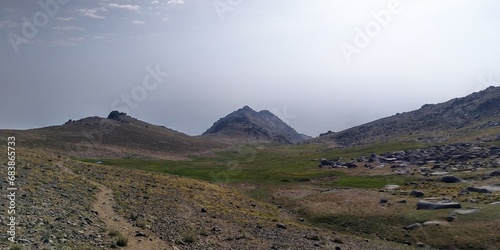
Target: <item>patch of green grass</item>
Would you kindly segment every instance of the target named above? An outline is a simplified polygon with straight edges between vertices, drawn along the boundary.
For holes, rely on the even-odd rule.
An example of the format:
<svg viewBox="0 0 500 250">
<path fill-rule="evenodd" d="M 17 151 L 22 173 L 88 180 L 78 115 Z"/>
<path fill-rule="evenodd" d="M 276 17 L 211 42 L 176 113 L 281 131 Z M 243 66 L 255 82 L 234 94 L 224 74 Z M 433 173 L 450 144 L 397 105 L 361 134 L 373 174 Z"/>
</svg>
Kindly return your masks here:
<svg viewBox="0 0 500 250">
<path fill-rule="evenodd" d="M 331 149 L 325 150 L 325 145 L 319 144 L 291 145 L 275 145 L 271 144 L 255 145 L 243 145 L 236 149 L 217 152 L 215 156 L 209 157 L 194 156 L 186 160 L 149 160 L 133 158 L 119 159 L 80 159 L 81 161 L 93 163 L 100 161 L 105 165 L 163 173 L 182 176 L 209 181 L 220 182 L 248 182 L 267 183 L 300 182 L 312 178 L 343 175 L 339 171 L 320 169 L 318 159 L 323 158 L 329 159 L 339 157 L 346 159 L 368 156 L 372 153 L 392 152 L 398 150 L 417 148 L 423 145 L 412 143 L 406 143 L 381 144 L 343 149 Z M 381 185 L 371 183 L 367 187 L 379 187 Z M 360 184 L 351 184 L 355 186 L 360 186 Z"/>
</svg>

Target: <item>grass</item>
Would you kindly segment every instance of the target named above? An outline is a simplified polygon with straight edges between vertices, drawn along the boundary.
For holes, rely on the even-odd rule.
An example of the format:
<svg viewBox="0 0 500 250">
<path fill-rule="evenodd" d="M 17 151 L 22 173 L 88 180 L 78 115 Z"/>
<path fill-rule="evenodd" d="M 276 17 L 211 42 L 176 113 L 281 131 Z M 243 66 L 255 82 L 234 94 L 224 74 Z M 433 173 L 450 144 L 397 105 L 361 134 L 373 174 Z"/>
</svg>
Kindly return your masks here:
<svg viewBox="0 0 500 250">
<path fill-rule="evenodd" d="M 133 158 L 104 160 L 100 159 L 80 159 L 81 161 L 94 163 L 101 160 L 105 165 L 163 173 L 188 177 L 207 181 L 233 183 L 245 182 L 264 183 L 299 182 L 313 178 L 342 175 L 339 171 L 326 171 L 318 168 L 320 158 L 332 158 L 341 157 L 345 159 L 352 159 L 374 153 L 392 152 L 397 150 L 415 148 L 421 144 L 399 143 L 379 144 L 368 146 L 345 149 L 324 150 L 326 146 L 315 144 L 288 146 L 270 145 L 248 145 L 242 146 L 235 150 L 217 152 L 214 157 L 192 157 L 187 160 L 149 160 Z"/>
<path fill-rule="evenodd" d="M 118 235 L 118 237 L 116 241 L 116 245 L 120 247 L 124 247 L 128 245 L 128 237 L 122 234 Z"/>
<path fill-rule="evenodd" d="M 320 157 L 329 159 L 340 157 L 345 161 L 369 155 L 423 147 L 428 145 L 403 142 L 398 142 L 343 149 L 329 149 L 322 145 L 313 144 L 290 146 L 267 145 L 243 146 L 237 149 L 218 152 L 213 156 L 207 157 L 194 156 L 180 161 L 133 159 L 135 158 L 106 160 L 96 159 L 81 159 L 88 162 L 103 161 L 103 165 L 162 173 L 216 182 L 253 187 L 246 190 L 247 194 L 259 200 L 282 204 L 296 213 L 314 226 L 360 235 L 364 237 L 373 237 L 398 242 L 424 242 L 428 245 L 442 249 L 462 248 L 479 249 L 500 245 L 500 225 L 500 215 L 496 207 L 491 206 L 474 215 L 461 216 L 448 227 L 427 227 L 411 231 L 404 230 L 403 227 L 413 223 L 446 218 L 450 210 L 430 211 L 415 210 L 416 199 L 397 192 L 384 193 L 374 192 L 388 184 L 404 186 L 407 182 L 422 180 L 420 176 L 385 175 L 379 174 L 388 170 L 367 170 L 363 168 L 351 169 L 318 169 Z M 346 192 L 339 195 L 337 191 L 313 194 L 303 197 L 284 197 L 275 199 L 277 190 L 301 190 L 304 186 L 324 189 L 334 187 Z M 462 187 L 455 185 L 442 186 L 438 183 L 432 183 L 417 187 L 430 196 L 439 196 L 443 193 L 450 195 L 456 194 Z M 389 197 L 393 203 L 396 199 L 406 199 L 409 203 L 383 207 L 378 204 L 381 196 Z M 200 240 L 199 233 L 192 231 L 180 233 L 182 241 L 189 244 Z M 223 209 L 215 205 L 204 204 L 211 212 Z M 310 181 L 322 177 L 332 177 L 323 179 L 319 183 Z M 193 199 L 197 199 L 197 193 L 189 193 Z"/>
</svg>

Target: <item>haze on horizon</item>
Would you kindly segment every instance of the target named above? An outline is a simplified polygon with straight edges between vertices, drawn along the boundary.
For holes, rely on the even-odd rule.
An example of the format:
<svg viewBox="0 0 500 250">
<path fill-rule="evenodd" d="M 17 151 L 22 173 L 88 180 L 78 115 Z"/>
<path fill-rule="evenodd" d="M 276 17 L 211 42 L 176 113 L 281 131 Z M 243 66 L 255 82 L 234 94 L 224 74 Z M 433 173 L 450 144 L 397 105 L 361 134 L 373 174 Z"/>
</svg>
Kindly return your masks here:
<svg viewBox="0 0 500 250">
<path fill-rule="evenodd" d="M 62 124 L 69 119 L 78 119 L 89 116 L 106 116 L 114 108 L 150 123 L 161 125 L 192 135 L 201 134 L 220 118 L 246 105 L 258 111 L 266 109 L 276 114 L 299 132 L 314 136 L 329 130 L 337 131 L 397 113 L 414 110 L 427 103 L 437 103 L 464 96 L 492 85 L 500 86 L 500 2 L 491 0 L 478 1 L 450 0 L 431 1 L 359 0 L 354 1 L 300 0 L 274 1 L 220 0 L 210 1 L 176 0 L 125 1 L 111 0 L 81 1 L 59 0 L 24 1 L 8 0 L 0 3 L 0 129 L 23 129 Z"/>
</svg>

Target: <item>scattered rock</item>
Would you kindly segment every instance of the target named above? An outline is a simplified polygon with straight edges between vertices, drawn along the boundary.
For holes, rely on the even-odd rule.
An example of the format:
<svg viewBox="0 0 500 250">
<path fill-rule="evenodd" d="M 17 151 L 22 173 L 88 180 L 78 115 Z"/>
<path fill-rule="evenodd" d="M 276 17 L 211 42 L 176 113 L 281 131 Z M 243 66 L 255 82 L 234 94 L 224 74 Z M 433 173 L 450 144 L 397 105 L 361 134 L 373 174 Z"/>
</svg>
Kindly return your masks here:
<svg viewBox="0 0 500 250">
<path fill-rule="evenodd" d="M 451 222 L 455 220 L 457 217 L 457 213 L 453 212 L 449 214 L 445 219 L 447 222 Z"/>
<path fill-rule="evenodd" d="M 421 223 L 415 223 L 404 227 L 403 229 L 409 230 L 413 230 L 419 228 L 423 226 Z"/>
<path fill-rule="evenodd" d="M 500 176 L 500 170 L 495 170 L 489 173 L 488 174 L 487 176 L 492 177 Z"/>
<path fill-rule="evenodd" d="M 457 209 L 459 210 L 455 210 L 454 213 L 461 215 L 465 215 L 470 214 L 477 213 L 481 210 L 477 209 Z"/>
<path fill-rule="evenodd" d="M 421 200 L 417 202 L 417 210 L 421 209 L 430 210 L 444 209 L 453 208 L 461 208 L 461 206 L 459 203 L 455 202 L 432 202 Z"/>
<path fill-rule="evenodd" d="M 425 244 L 421 242 L 417 242 L 416 245 L 417 247 L 421 248 L 425 247 Z"/>
<path fill-rule="evenodd" d="M 461 178 L 450 175 L 444 175 L 446 176 L 442 176 L 440 179 L 441 182 L 450 183 L 459 183 L 464 181 Z"/>
<path fill-rule="evenodd" d="M 490 193 L 488 189 L 484 188 L 472 187 L 467 187 L 467 191 L 471 192 L 486 193 Z"/>
<path fill-rule="evenodd" d="M 135 236 L 136 237 L 147 237 L 145 233 L 141 231 L 136 231 Z"/>
<path fill-rule="evenodd" d="M 400 188 L 400 186 L 398 185 L 385 185 L 384 189 L 389 190 L 396 190 Z"/>
<path fill-rule="evenodd" d="M 282 223 L 279 223 L 275 225 L 277 226 L 275 227 L 283 229 L 287 229 L 287 226 L 286 225 Z"/>
<path fill-rule="evenodd" d="M 424 196 L 424 193 L 422 191 L 418 190 L 412 190 L 410 194 L 410 196 L 416 197 L 419 198 Z"/>
<path fill-rule="evenodd" d="M 204 208 L 202 208 L 201 211 L 201 213 L 207 213 L 208 211 Z"/>
<path fill-rule="evenodd" d="M 381 198 L 379 202 L 379 204 L 387 204 L 389 200 L 386 198 Z"/>
<path fill-rule="evenodd" d="M 448 227 L 450 224 L 450 223 L 446 221 L 436 220 L 430 220 L 432 221 L 427 221 L 423 223 L 423 226 L 444 226 Z"/>
</svg>

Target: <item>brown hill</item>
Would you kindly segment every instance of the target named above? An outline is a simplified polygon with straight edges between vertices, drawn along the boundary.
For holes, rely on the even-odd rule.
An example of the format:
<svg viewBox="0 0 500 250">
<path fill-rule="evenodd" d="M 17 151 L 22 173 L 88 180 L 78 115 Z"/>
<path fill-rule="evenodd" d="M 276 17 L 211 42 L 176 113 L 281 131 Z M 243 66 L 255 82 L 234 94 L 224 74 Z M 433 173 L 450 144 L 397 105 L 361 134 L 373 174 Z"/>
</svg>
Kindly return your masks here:
<svg viewBox="0 0 500 250">
<path fill-rule="evenodd" d="M 419 109 L 414 111 L 398 114 L 361 125 L 336 133 L 329 131 L 313 141 L 318 142 L 326 142 L 333 143 L 340 146 L 350 146 L 382 142 L 407 140 L 408 141 L 413 141 L 434 143 L 439 142 L 451 142 L 459 140 L 475 140 L 479 137 L 487 140 L 496 138 L 500 131 L 500 87 L 490 87 L 482 91 L 474 93 L 462 98 L 456 98 L 446 102 L 438 104 L 428 104 L 424 105 Z"/>
<path fill-rule="evenodd" d="M 161 126 L 153 125 L 139 120 L 113 110 L 107 118 L 95 117 L 84 118 L 76 121 L 71 120 L 63 125 L 26 130 L 0 130 L 0 136 L 16 136 L 18 144 L 30 148 L 40 148 L 71 155 L 85 157 L 102 157 L 111 158 L 133 156 L 133 157 L 142 156 L 158 158 L 181 158 L 191 154 L 197 154 L 204 153 L 212 149 L 224 148 L 223 144 L 202 138 L 193 137 Z"/>
</svg>

